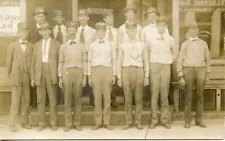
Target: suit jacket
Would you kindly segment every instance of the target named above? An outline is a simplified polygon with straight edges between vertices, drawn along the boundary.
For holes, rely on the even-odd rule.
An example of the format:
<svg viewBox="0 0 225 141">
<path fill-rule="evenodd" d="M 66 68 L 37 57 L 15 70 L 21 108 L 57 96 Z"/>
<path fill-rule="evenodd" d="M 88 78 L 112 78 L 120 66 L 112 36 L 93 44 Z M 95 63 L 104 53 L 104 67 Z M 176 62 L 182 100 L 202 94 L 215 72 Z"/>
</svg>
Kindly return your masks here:
<svg viewBox="0 0 225 141">
<path fill-rule="evenodd" d="M 31 63 L 33 47 L 33 44 L 32 44 L 28 42 L 27 45 L 26 50 L 24 53 L 23 51 L 20 45 L 20 44 L 19 40 L 18 40 L 9 45 L 8 49 L 7 50 L 6 63 L 8 75 L 10 76 L 12 83 L 12 85 L 19 85 L 20 79 L 21 74 L 25 72 L 30 76 L 31 72 Z"/>
<path fill-rule="evenodd" d="M 42 40 L 41 40 L 35 44 L 32 59 L 31 77 L 32 80 L 34 80 L 36 86 L 39 86 L 41 81 L 42 69 Z M 52 84 L 57 84 L 58 82 L 58 63 L 59 51 L 60 43 L 52 38 L 50 40 L 49 54 L 48 61 L 50 72 Z"/>
</svg>

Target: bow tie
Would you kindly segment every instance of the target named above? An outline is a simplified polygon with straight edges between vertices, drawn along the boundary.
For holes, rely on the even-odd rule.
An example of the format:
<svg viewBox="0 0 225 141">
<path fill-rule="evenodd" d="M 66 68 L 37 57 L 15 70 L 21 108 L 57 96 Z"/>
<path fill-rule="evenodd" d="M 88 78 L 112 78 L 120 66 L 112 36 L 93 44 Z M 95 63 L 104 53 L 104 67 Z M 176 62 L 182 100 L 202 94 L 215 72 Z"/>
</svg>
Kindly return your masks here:
<svg viewBox="0 0 225 141">
<path fill-rule="evenodd" d="M 165 40 L 163 36 L 161 36 L 156 39 L 158 40 Z"/>
<path fill-rule="evenodd" d="M 99 40 L 99 44 L 103 44 L 104 42 L 104 40 L 100 41 Z"/>
<path fill-rule="evenodd" d="M 197 41 L 198 39 L 196 37 L 195 39 L 191 39 L 191 41 Z"/>
<path fill-rule="evenodd" d="M 70 41 L 70 45 L 75 44 L 76 44 L 76 41 Z"/>
<path fill-rule="evenodd" d="M 24 42 L 19 43 L 22 45 L 26 45 L 28 43 L 24 41 Z"/>
</svg>

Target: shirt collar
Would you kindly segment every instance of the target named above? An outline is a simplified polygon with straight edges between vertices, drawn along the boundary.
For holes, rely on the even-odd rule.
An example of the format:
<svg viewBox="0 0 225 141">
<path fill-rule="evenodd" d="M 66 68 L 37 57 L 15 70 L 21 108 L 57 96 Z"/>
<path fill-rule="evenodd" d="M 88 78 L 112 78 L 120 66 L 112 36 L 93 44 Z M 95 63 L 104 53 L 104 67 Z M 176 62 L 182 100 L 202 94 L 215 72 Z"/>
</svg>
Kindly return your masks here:
<svg viewBox="0 0 225 141">
<path fill-rule="evenodd" d="M 76 39 L 74 40 L 69 39 L 68 42 L 68 43 L 73 42 L 77 42 Z"/>
<path fill-rule="evenodd" d="M 197 37 L 194 38 L 190 37 L 190 40 L 193 41 L 200 39 Z"/>
<path fill-rule="evenodd" d="M 48 42 L 50 41 L 50 36 L 48 40 L 43 39 L 43 41 Z"/>
<path fill-rule="evenodd" d="M 28 43 L 27 42 L 27 40 L 23 41 L 20 39 L 19 40 L 20 45 L 22 42 Z"/>
<path fill-rule="evenodd" d="M 155 27 L 156 25 L 156 23 L 155 23 L 148 24 L 152 27 Z"/>
<path fill-rule="evenodd" d="M 110 29 L 108 28 L 112 29 L 114 27 L 112 26 L 107 26 L 107 29 Z"/>
<path fill-rule="evenodd" d="M 85 31 L 88 27 L 88 25 L 87 25 L 83 27 L 81 26 L 80 25 L 79 29 L 85 29 Z"/>
<path fill-rule="evenodd" d="M 59 28 L 63 29 L 61 28 L 63 28 L 63 24 L 60 26 L 56 25 L 57 30 Z"/>
</svg>

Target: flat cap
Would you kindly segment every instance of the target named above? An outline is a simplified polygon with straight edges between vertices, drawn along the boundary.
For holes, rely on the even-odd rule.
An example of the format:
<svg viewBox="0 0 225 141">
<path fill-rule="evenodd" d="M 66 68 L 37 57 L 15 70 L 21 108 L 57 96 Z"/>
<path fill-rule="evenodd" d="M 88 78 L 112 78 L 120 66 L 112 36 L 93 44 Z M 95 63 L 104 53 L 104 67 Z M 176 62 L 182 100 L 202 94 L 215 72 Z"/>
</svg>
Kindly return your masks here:
<svg viewBox="0 0 225 141">
<path fill-rule="evenodd" d="M 128 22 L 125 24 L 126 28 L 126 29 L 130 29 L 137 28 L 137 24 L 134 23 L 130 24 Z"/>
<path fill-rule="evenodd" d="M 113 10 L 111 8 L 110 10 L 106 10 L 103 15 L 105 17 L 109 15 L 113 15 Z"/>
<path fill-rule="evenodd" d="M 78 15 L 88 15 L 88 13 L 87 9 L 81 9 L 78 11 Z"/>
<path fill-rule="evenodd" d="M 70 27 L 74 28 L 77 28 L 77 23 L 74 21 L 68 21 L 66 25 L 67 27 L 68 28 L 72 28 Z"/>
<path fill-rule="evenodd" d="M 55 16 L 64 16 L 64 14 L 62 10 L 60 9 L 58 9 L 54 11 Z"/>
<path fill-rule="evenodd" d="M 38 27 L 38 30 L 47 29 L 52 29 L 52 28 L 48 22 L 47 21 L 43 21 L 45 22 L 40 23 L 40 27 Z"/>
<path fill-rule="evenodd" d="M 46 15 L 47 13 L 44 8 L 44 7 L 39 6 L 41 7 L 36 7 L 34 13 L 33 12 L 34 15 L 42 13 Z"/>
<path fill-rule="evenodd" d="M 96 30 L 101 29 L 105 29 L 106 31 L 106 24 L 103 22 L 97 22 L 95 25 Z"/>
<path fill-rule="evenodd" d="M 147 13 L 157 13 L 157 10 L 153 7 L 152 6 L 147 9 Z"/>
<path fill-rule="evenodd" d="M 123 11 L 124 13 L 128 11 L 129 10 L 133 10 L 136 14 L 137 10 L 136 7 L 135 7 L 132 5 L 127 5 Z"/>
<path fill-rule="evenodd" d="M 156 23 L 158 23 L 156 24 L 163 23 L 168 24 L 168 18 L 166 17 L 161 16 L 159 17 L 158 18 Z"/>
<path fill-rule="evenodd" d="M 29 26 L 25 23 L 21 22 L 17 24 L 17 27 L 18 31 L 25 31 L 29 30 Z"/>
</svg>

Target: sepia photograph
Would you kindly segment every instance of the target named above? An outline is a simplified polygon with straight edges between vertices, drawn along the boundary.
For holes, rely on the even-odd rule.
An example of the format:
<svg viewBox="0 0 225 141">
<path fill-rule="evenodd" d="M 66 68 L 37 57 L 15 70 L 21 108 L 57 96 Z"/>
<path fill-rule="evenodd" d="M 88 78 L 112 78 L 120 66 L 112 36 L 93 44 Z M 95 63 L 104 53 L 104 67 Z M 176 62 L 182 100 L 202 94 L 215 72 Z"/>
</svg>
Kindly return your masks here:
<svg viewBox="0 0 225 141">
<path fill-rule="evenodd" d="M 0 140 L 144 140 L 225 140 L 225 0 L 0 0 Z"/>
</svg>

